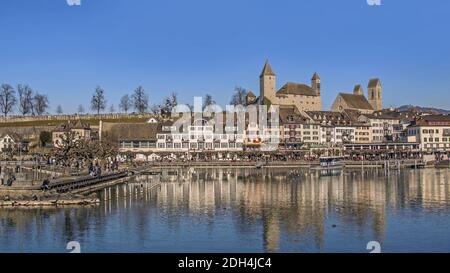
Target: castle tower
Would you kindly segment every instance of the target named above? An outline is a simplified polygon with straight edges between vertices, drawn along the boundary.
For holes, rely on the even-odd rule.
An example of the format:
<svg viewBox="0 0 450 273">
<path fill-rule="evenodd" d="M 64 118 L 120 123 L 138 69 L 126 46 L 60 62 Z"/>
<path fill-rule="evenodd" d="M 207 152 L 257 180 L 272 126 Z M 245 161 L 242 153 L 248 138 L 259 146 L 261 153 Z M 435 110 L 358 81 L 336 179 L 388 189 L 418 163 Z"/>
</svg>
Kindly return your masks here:
<svg viewBox="0 0 450 273">
<path fill-rule="evenodd" d="M 381 110 L 383 109 L 382 102 L 382 90 L 381 81 L 377 78 L 370 80 L 368 86 L 368 100 L 372 107 L 375 111 Z"/>
<path fill-rule="evenodd" d="M 359 84 L 355 86 L 353 91 L 354 95 L 364 95 L 363 93 L 363 89 L 361 85 Z"/>
<path fill-rule="evenodd" d="M 321 89 L 321 84 L 320 77 L 316 71 L 313 76 L 311 80 L 311 85 L 312 89 L 316 91 L 317 95 L 320 95 Z"/>
<path fill-rule="evenodd" d="M 265 98 L 269 99 L 272 103 L 276 101 L 276 76 L 271 67 L 268 61 L 266 61 L 262 72 L 260 76 L 260 103 L 262 104 Z"/>
</svg>

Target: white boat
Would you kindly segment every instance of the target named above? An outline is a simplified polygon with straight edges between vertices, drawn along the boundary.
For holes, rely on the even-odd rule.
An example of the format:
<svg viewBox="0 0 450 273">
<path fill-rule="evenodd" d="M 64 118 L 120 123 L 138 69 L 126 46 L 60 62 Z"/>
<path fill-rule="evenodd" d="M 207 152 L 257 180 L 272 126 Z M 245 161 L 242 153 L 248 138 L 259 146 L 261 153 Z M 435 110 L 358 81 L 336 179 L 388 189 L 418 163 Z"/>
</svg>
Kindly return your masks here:
<svg viewBox="0 0 450 273">
<path fill-rule="evenodd" d="M 316 170 L 321 171 L 326 170 L 324 171 L 333 170 L 342 170 L 345 166 L 345 165 L 341 160 L 343 159 L 340 157 L 321 157 L 319 160 L 320 163 L 319 166 L 315 166 L 311 167 L 312 170 Z"/>
</svg>

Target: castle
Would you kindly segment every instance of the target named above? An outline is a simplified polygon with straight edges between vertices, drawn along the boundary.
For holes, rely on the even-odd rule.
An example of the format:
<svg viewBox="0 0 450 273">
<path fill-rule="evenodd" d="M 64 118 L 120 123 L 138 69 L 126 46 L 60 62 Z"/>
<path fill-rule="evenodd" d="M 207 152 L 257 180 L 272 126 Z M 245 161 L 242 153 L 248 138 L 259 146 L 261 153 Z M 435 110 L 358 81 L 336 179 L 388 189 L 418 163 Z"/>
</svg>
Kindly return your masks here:
<svg viewBox="0 0 450 273">
<path fill-rule="evenodd" d="M 260 76 L 260 96 L 258 97 L 250 91 L 247 96 L 247 104 L 258 104 L 288 106 L 296 106 L 299 111 L 322 111 L 321 88 L 321 79 L 317 72 L 312 77 L 310 86 L 305 84 L 299 83 L 289 82 L 284 85 L 277 91 L 276 78 L 276 74 L 267 60 Z M 341 112 L 345 110 L 355 110 L 365 114 L 369 114 L 383 109 L 382 96 L 382 88 L 380 78 L 369 79 L 368 90 L 368 97 L 365 96 L 361 85 L 356 85 L 354 89 L 353 93 L 339 93 L 336 98 L 331 108 L 332 112 Z"/>
<path fill-rule="evenodd" d="M 321 90 L 321 84 L 319 75 L 315 72 L 311 80 L 311 86 L 299 83 L 289 82 L 276 91 L 276 76 L 268 62 L 266 62 L 260 76 L 260 96 L 256 101 L 256 96 L 251 93 L 248 97 L 248 102 L 253 102 L 257 101 L 261 104 L 288 105 L 295 105 L 300 111 L 322 111 Z"/>
</svg>

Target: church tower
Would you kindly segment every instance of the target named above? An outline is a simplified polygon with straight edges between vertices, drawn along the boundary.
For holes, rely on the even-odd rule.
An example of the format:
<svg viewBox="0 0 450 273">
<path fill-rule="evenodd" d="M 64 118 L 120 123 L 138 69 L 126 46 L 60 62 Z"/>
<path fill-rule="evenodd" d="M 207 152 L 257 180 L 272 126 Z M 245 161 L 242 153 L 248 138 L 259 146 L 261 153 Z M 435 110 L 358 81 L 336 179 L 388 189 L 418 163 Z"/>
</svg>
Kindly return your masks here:
<svg viewBox="0 0 450 273">
<path fill-rule="evenodd" d="M 375 111 L 381 110 L 383 109 L 382 102 L 382 88 L 380 79 L 376 78 L 370 80 L 368 86 L 368 100 L 372 107 Z"/>
<path fill-rule="evenodd" d="M 361 85 L 359 84 L 355 86 L 353 91 L 354 95 L 364 95 L 363 93 L 363 89 Z"/>
<path fill-rule="evenodd" d="M 312 89 L 316 92 L 317 95 L 320 95 L 321 89 L 321 83 L 319 74 L 316 71 L 313 76 L 311 80 L 311 85 Z"/>
<path fill-rule="evenodd" d="M 271 67 L 268 61 L 266 61 L 262 72 L 260 76 L 260 103 L 262 104 L 265 98 L 269 99 L 272 103 L 276 101 L 276 76 Z"/>
</svg>

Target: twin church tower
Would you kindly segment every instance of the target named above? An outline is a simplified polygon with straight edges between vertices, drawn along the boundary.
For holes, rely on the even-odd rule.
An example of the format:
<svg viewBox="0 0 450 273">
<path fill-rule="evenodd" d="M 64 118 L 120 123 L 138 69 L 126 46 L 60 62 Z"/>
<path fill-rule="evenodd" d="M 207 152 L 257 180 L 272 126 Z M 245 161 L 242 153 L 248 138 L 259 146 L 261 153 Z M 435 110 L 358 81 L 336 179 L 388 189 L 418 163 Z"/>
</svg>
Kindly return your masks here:
<svg viewBox="0 0 450 273">
<path fill-rule="evenodd" d="M 302 84 L 302 83 L 289 82 L 285 84 L 278 90 L 276 88 L 276 75 L 268 61 L 266 62 L 260 76 L 260 92 L 259 103 L 266 103 L 278 105 L 295 105 L 300 111 L 322 111 L 321 88 L 321 80 L 319 74 L 315 72 L 311 79 L 311 85 Z M 382 109 L 382 92 L 381 81 L 378 79 L 370 79 L 368 87 L 368 101 L 364 95 L 361 85 L 357 85 L 354 90 L 353 94 L 346 94 L 345 99 L 337 97 L 331 111 L 342 111 L 346 109 L 363 110 L 362 112 L 378 111 Z M 341 103 L 337 103 L 338 99 Z"/>
</svg>

